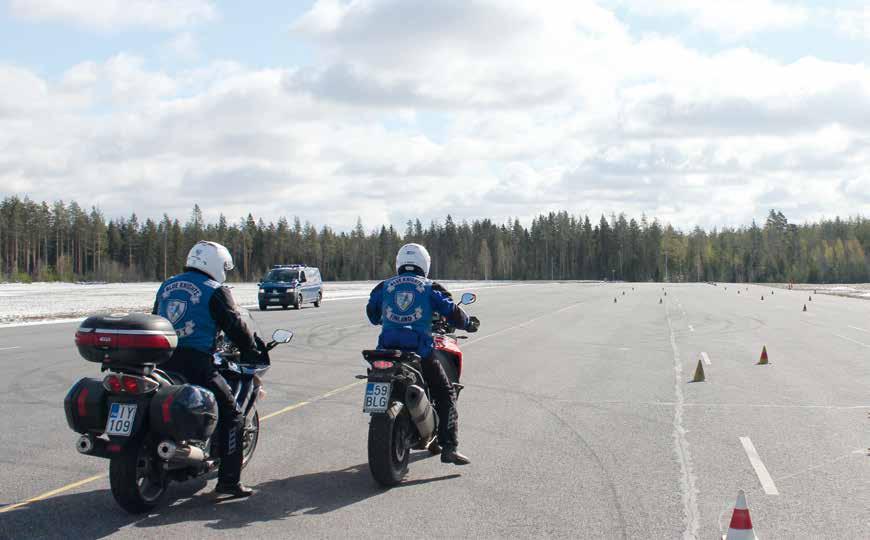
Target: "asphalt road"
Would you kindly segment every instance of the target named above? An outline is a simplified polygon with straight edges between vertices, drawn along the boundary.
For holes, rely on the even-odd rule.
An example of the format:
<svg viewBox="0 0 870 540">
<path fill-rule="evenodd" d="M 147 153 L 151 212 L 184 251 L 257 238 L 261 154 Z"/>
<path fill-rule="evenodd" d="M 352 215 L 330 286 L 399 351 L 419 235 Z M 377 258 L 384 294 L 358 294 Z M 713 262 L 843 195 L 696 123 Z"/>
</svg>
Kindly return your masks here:
<svg viewBox="0 0 870 540">
<path fill-rule="evenodd" d="M 243 478 L 260 492 L 248 500 L 216 504 L 211 482 L 176 485 L 170 492 L 171 502 L 147 517 L 130 517 L 116 506 L 108 489 L 108 461 L 77 455 L 61 406 L 68 387 L 82 375 L 96 376 L 97 366 L 79 359 L 72 342 L 75 324 L 0 329 L 0 538 L 194 538 L 242 535 L 255 538 L 420 537 L 718 538 L 727 528 L 738 489 L 746 491 L 755 531 L 760 538 L 870 538 L 870 360 L 870 302 L 823 296 L 756 286 L 553 283 L 480 289 L 478 303 L 468 309 L 482 320 L 482 331 L 464 343 L 466 388 L 460 401 L 461 449 L 474 460 L 467 468 L 444 465 L 424 452 L 415 455 L 405 484 L 387 491 L 372 482 L 366 463 L 367 417 L 361 413 L 362 389 L 352 377 L 362 371 L 358 352 L 375 344 L 376 330 L 365 323 L 362 299 L 328 302 L 320 309 L 253 313 L 264 331 L 290 326 L 298 337 L 273 353 L 262 416 L 301 404 L 263 422 L 258 452 Z M 703 352 L 707 382 L 688 383 Z M 755 365 L 766 344 L 771 365 Z"/>
</svg>

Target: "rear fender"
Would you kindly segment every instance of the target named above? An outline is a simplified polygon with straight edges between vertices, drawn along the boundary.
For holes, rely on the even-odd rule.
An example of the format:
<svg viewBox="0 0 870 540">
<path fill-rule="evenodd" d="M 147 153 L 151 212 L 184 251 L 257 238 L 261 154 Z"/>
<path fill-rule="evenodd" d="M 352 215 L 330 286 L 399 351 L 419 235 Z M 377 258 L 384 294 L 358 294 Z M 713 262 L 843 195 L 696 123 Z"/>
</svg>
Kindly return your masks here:
<svg viewBox="0 0 870 540">
<path fill-rule="evenodd" d="M 436 350 L 440 351 L 452 360 L 456 368 L 457 375 L 457 379 L 461 378 L 463 363 L 463 354 L 460 348 L 459 348 L 457 340 L 447 336 L 435 335 L 434 340 Z"/>
</svg>

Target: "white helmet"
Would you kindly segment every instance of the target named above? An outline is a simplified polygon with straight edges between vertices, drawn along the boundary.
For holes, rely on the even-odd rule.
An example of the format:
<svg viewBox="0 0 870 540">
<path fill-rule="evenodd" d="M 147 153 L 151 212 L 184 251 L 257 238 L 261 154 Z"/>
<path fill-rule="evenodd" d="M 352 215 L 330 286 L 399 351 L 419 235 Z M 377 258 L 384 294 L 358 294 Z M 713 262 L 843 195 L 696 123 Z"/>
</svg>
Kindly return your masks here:
<svg viewBox="0 0 870 540">
<path fill-rule="evenodd" d="M 414 270 L 405 267 L 413 266 L 418 268 L 423 272 L 424 276 L 428 277 L 431 262 L 431 258 L 425 247 L 419 244 L 411 243 L 403 246 L 399 249 L 396 260 L 396 265 L 397 273 L 402 273 L 403 271 Z"/>
<path fill-rule="evenodd" d="M 202 271 L 219 283 L 224 283 L 226 279 L 226 273 L 234 268 L 232 257 L 226 247 L 218 243 L 207 241 L 199 241 L 189 251 L 185 267 Z"/>
</svg>

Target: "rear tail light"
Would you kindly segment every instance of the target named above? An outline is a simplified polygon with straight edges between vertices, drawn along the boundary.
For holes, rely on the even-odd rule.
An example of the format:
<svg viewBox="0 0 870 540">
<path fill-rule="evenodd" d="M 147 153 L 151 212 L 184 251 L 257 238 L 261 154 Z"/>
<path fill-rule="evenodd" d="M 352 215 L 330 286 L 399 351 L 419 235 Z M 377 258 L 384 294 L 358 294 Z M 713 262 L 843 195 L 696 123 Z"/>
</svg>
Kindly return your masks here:
<svg viewBox="0 0 870 540">
<path fill-rule="evenodd" d="M 372 362 L 372 366 L 376 369 L 390 369 L 394 367 L 394 363 L 390 361 L 380 360 L 376 360 Z"/>
<path fill-rule="evenodd" d="M 77 331 L 75 337 L 76 346 L 127 349 L 168 349 L 173 347 L 170 343 L 165 334 L 132 334 L 110 333 L 96 331 Z"/>
<path fill-rule="evenodd" d="M 122 393 L 123 389 L 120 379 L 117 375 L 109 375 L 104 378 L 103 385 L 109 392 L 116 393 Z"/>
<path fill-rule="evenodd" d="M 113 374 L 104 377 L 103 386 L 109 391 L 116 394 L 122 393 L 133 394 L 142 394 L 150 392 L 154 390 L 158 387 L 158 383 L 149 379 L 125 374 L 120 376 Z"/>
</svg>

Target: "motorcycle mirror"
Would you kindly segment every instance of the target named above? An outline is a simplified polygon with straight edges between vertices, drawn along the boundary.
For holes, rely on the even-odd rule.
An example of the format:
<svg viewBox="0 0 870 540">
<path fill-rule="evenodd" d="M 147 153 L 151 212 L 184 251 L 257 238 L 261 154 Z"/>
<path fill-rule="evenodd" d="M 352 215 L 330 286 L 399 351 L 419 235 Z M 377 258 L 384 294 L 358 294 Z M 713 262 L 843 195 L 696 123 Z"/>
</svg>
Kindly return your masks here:
<svg viewBox="0 0 870 540">
<path fill-rule="evenodd" d="M 272 338 L 274 342 L 281 343 L 289 343 L 293 337 L 293 332 L 289 330 L 282 329 L 278 329 L 273 332 Z"/>
<path fill-rule="evenodd" d="M 473 293 L 468 292 L 461 295 L 459 305 L 468 305 L 476 302 L 477 296 Z"/>
</svg>

